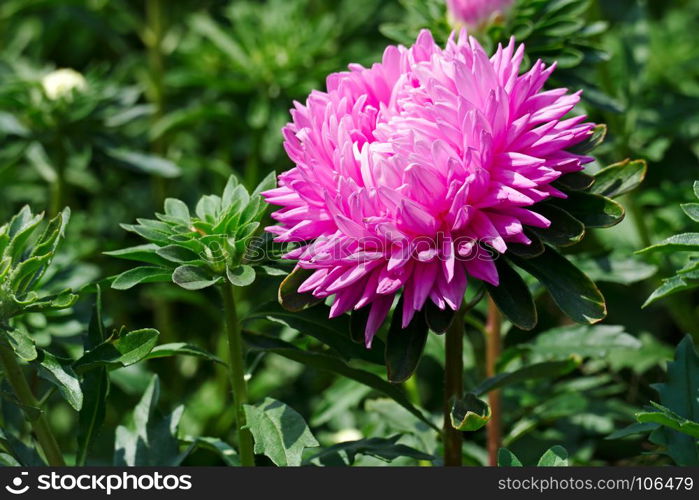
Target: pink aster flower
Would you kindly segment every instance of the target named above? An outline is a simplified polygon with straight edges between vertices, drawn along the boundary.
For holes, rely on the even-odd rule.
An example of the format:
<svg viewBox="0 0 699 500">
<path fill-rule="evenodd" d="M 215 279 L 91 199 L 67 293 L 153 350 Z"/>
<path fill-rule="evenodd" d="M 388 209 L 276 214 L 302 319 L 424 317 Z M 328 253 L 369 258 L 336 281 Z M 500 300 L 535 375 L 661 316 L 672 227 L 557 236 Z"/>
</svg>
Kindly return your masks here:
<svg viewBox="0 0 699 500">
<path fill-rule="evenodd" d="M 473 28 L 480 26 L 488 22 L 494 15 L 507 12 L 515 0 L 446 0 L 449 14 L 451 19 L 458 23 L 462 23 Z"/>
<path fill-rule="evenodd" d="M 441 309 L 459 309 L 470 276 L 498 286 L 498 275 L 493 259 L 506 252 L 510 243 L 530 244 L 523 227 L 548 227 L 551 222 L 536 212 L 536 204 L 550 197 L 566 197 L 550 183 L 565 173 L 579 171 L 589 159 L 566 150 L 587 138 L 593 126 L 582 116 L 564 118 L 579 101 L 579 92 L 571 94 L 565 89 L 541 90 L 554 68 L 537 61 L 528 72 L 518 75 L 525 48 L 512 42 L 489 58 L 477 41 L 462 31 L 458 39 L 453 34 L 444 49 L 436 45 L 429 31 L 424 30 L 411 48 L 388 46 L 381 61 L 368 68 L 352 64 L 347 72 L 332 74 L 327 78 L 327 92 L 313 91 L 305 104 L 296 103 L 291 113 L 293 121 L 284 128 L 285 148 L 295 167 L 279 176 L 279 187 L 263 193 L 269 203 L 283 207 L 272 215 L 280 224 L 267 228 L 280 242 L 303 242 L 285 257 L 298 260 L 298 267 L 315 271 L 297 291 L 321 298 L 335 295 L 330 317 L 365 307 L 370 307 L 365 333 L 367 346 L 391 309 L 396 294 L 403 292 L 402 325 L 406 326 L 429 299 Z"/>
</svg>

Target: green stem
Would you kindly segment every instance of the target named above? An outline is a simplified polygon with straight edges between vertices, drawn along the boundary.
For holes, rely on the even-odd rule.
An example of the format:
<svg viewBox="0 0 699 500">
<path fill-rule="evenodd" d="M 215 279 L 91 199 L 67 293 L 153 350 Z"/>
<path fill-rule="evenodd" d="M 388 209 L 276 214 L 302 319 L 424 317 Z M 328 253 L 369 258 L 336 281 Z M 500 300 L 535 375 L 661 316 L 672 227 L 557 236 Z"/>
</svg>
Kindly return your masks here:
<svg viewBox="0 0 699 500">
<path fill-rule="evenodd" d="M 13 351 L 5 341 L 0 341 L 0 360 L 5 376 L 13 390 L 20 404 L 25 407 L 37 408 L 39 404 L 30 388 L 28 383 Z M 45 415 L 42 410 L 38 418 L 33 420 L 26 415 L 31 424 L 36 437 L 49 465 L 54 466 L 65 466 L 65 462 L 56 440 L 49 426 Z"/>
<path fill-rule="evenodd" d="M 229 351 L 229 371 L 231 386 L 233 393 L 240 459 L 243 466 L 254 466 L 253 440 L 249 429 L 245 428 L 246 424 L 244 405 L 248 402 L 247 387 L 245 377 L 245 364 L 243 344 L 240 325 L 237 315 L 233 286 L 228 282 L 221 287 L 223 299 L 226 329 Z"/>
<path fill-rule="evenodd" d="M 444 466 L 462 466 L 462 448 L 463 436 L 462 432 L 454 428 L 451 423 L 451 408 L 454 399 L 463 397 L 463 358 L 464 310 L 459 310 L 456 315 L 445 335 L 445 388 L 443 434 L 444 452 Z"/>
</svg>

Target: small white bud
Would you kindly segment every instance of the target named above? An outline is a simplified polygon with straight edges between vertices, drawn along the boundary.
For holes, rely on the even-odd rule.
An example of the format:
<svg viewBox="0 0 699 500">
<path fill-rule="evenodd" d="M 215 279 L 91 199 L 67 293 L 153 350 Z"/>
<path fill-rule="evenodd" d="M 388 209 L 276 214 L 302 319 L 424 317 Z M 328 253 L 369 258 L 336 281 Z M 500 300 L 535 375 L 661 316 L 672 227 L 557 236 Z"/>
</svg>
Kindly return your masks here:
<svg viewBox="0 0 699 500">
<path fill-rule="evenodd" d="M 343 429 L 339 431 L 332 434 L 331 438 L 332 442 L 337 443 L 342 443 L 350 441 L 356 441 L 362 439 L 363 437 L 362 433 L 358 430 L 353 428 L 349 428 L 347 429 Z"/>
<path fill-rule="evenodd" d="M 65 97 L 70 97 L 73 91 L 84 91 L 87 87 L 87 82 L 82 74 L 72 69 L 66 68 L 53 71 L 42 78 L 42 86 L 47 97 L 52 100 L 56 100 Z"/>
</svg>

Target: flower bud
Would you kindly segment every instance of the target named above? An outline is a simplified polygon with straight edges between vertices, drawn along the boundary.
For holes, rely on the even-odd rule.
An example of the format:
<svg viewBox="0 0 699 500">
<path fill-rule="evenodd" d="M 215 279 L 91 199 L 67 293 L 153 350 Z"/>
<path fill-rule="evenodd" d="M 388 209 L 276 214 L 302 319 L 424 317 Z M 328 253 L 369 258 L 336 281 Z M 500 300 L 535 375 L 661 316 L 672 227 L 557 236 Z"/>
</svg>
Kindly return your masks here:
<svg viewBox="0 0 699 500">
<path fill-rule="evenodd" d="M 52 100 L 57 100 L 63 98 L 68 98 L 72 96 L 73 91 L 83 91 L 87 88 L 87 84 L 86 80 L 82 74 L 72 69 L 66 68 L 53 71 L 42 78 L 42 86 L 47 97 Z"/>
</svg>

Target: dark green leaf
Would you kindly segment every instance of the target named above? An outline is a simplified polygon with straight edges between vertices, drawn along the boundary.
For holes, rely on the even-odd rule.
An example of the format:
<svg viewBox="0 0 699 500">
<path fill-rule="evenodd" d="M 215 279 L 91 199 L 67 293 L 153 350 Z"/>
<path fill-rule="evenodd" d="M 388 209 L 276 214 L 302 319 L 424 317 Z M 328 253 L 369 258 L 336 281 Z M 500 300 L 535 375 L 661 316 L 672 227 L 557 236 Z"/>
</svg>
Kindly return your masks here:
<svg viewBox="0 0 699 500">
<path fill-rule="evenodd" d="M 300 311 L 322 302 L 322 300 L 313 296 L 310 292 L 306 293 L 298 293 L 298 288 L 313 274 L 314 270 L 308 270 L 298 267 L 287 276 L 282 282 L 279 288 L 278 297 L 279 302 L 286 310 L 294 312 Z"/>
<path fill-rule="evenodd" d="M 526 330 L 533 329 L 537 322 L 537 312 L 534 300 L 527 285 L 517 272 L 502 259 L 497 259 L 495 263 L 497 267 L 500 282 L 498 287 L 487 284 L 488 292 L 500 311 L 517 327 Z"/>
<path fill-rule="evenodd" d="M 658 251 L 664 253 L 673 253 L 677 251 L 696 251 L 699 247 L 699 233 L 684 233 L 680 234 L 674 235 L 656 244 L 638 251 L 639 254 Z"/>
<path fill-rule="evenodd" d="M 600 195 L 573 191 L 568 194 L 568 198 L 564 200 L 557 199 L 549 202 L 564 210 L 587 227 L 601 228 L 614 226 L 623 220 L 625 214 L 622 206 L 613 200 Z"/>
<path fill-rule="evenodd" d="M 548 246 L 541 256 L 528 259 L 523 259 L 511 257 L 514 263 L 535 277 L 546 287 L 556 303 L 564 313 L 576 322 L 585 323 L 594 323 L 606 317 L 606 308 L 603 296 L 593 282 L 583 273 L 561 255 Z"/>
<path fill-rule="evenodd" d="M 603 124 L 600 124 L 595 126 L 586 140 L 568 149 L 575 154 L 586 154 L 598 147 L 604 140 L 607 133 L 607 126 Z"/>
<path fill-rule="evenodd" d="M 601 170 L 595 174 L 595 182 L 590 191 L 597 194 L 608 197 L 616 197 L 629 192 L 637 188 L 645 178 L 647 167 L 645 160 L 624 160 L 622 162 L 612 165 Z"/>
<path fill-rule="evenodd" d="M 82 387 L 84 395 L 83 407 L 80 411 L 77 429 L 77 433 L 78 449 L 76 457 L 76 465 L 81 466 L 85 465 L 90 448 L 105 419 L 107 400 L 109 389 L 109 381 L 106 368 L 103 367 L 84 373 Z"/>
<path fill-rule="evenodd" d="M 566 174 L 558 178 L 555 182 L 556 185 L 561 187 L 566 190 L 581 191 L 587 190 L 589 188 L 594 184 L 595 180 L 593 176 L 585 174 L 581 172 L 571 172 L 573 173 Z"/>
<path fill-rule="evenodd" d="M 522 463 L 517 457 L 516 455 L 506 448 L 501 448 L 498 450 L 497 461 L 497 465 L 500 467 L 522 467 Z"/>
<path fill-rule="evenodd" d="M 192 356 L 197 357 L 225 365 L 225 362 L 213 354 L 195 345 L 180 342 L 178 343 L 171 343 L 159 345 L 153 348 L 144 359 L 151 359 L 181 355 Z"/>
<path fill-rule="evenodd" d="M 662 425 L 669 428 L 699 439 L 699 422 L 692 421 L 680 416 L 663 406 L 653 402 L 650 404 L 659 411 L 647 411 L 636 413 L 636 419 L 641 423 L 653 423 Z"/>
<path fill-rule="evenodd" d="M 255 453 L 265 455 L 278 466 L 301 466 L 303 449 L 320 446 L 318 442 L 312 434 L 305 421 L 299 413 L 283 403 L 268 397 L 262 403 L 255 406 L 249 405 L 244 406 L 247 426 L 253 435 Z"/>
<path fill-rule="evenodd" d="M 531 228 L 531 231 L 538 236 L 543 241 L 552 245 L 560 247 L 569 246 L 577 243 L 582 240 L 585 234 L 585 225 L 567 212 L 555 206 L 543 204 L 537 207 L 537 212 L 551 221 L 551 225 L 547 228 Z"/>
<path fill-rule="evenodd" d="M 488 404 L 480 399 L 475 395 L 471 393 L 467 393 L 464 398 L 453 401 L 450 413 L 451 426 L 461 431 L 475 431 L 485 426 L 491 417 L 491 410 Z"/>
<path fill-rule="evenodd" d="M 457 312 L 447 307 L 443 310 L 439 308 L 436 304 L 430 300 L 428 300 L 425 305 L 423 310 L 426 322 L 429 328 L 436 333 L 440 334 L 446 332 L 456 316 Z"/>
<path fill-rule="evenodd" d="M 416 369 L 422 355 L 428 335 L 428 327 L 422 314 L 416 314 L 404 330 L 401 324 L 402 297 L 394 313 L 386 342 L 385 357 L 388 380 L 394 383 L 400 383 L 406 381 Z"/>
<path fill-rule="evenodd" d="M 128 260 L 142 262 L 154 265 L 160 267 L 167 267 L 170 265 L 168 260 L 158 255 L 158 251 L 160 247 L 154 244 L 145 244 L 132 247 L 106 252 L 103 254 L 110 256 Z"/>
</svg>

